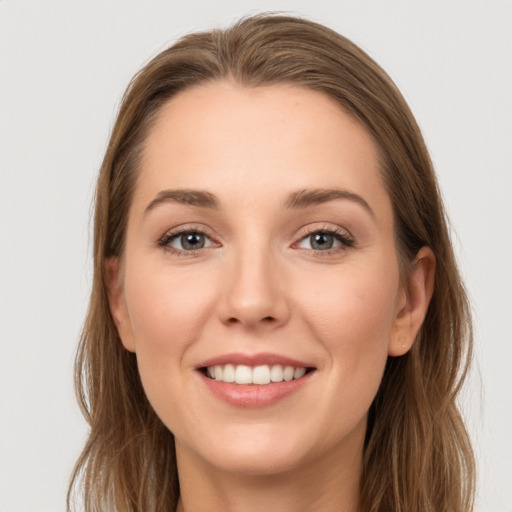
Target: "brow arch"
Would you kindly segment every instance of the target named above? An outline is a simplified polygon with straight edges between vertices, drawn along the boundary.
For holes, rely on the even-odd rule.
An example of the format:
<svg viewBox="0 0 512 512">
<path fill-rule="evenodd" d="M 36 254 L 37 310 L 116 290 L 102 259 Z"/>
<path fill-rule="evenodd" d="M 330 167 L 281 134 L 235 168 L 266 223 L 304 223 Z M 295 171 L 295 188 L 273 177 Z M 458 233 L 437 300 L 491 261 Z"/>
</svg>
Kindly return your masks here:
<svg viewBox="0 0 512 512">
<path fill-rule="evenodd" d="M 215 195 L 209 192 L 205 191 L 190 189 L 167 189 L 159 192 L 153 200 L 149 203 L 144 212 L 145 215 L 158 206 L 167 203 L 175 203 L 213 209 L 219 209 L 219 203 Z"/>
<path fill-rule="evenodd" d="M 305 189 L 293 192 L 289 195 L 285 204 L 287 208 L 291 209 L 304 208 L 340 199 L 352 201 L 360 205 L 374 218 L 376 217 L 374 212 L 366 200 L 361 196 L 348 190 L 332 188 L 314 188 L 312 189 Z"/>
</svg>

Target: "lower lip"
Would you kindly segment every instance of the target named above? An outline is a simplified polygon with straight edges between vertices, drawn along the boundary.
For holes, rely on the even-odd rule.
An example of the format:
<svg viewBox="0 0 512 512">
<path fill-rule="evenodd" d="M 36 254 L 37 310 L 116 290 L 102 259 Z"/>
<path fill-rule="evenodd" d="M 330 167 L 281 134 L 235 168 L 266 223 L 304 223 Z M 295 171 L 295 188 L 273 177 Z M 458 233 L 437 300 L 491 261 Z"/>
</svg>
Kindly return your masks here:
<svg viewBox="0 0 512 512">
<path fill-rule="evenodd" d="M 270 406 L 278 402 L 288 396 L 298 391 L 309 382 L 311 377 L 316 372 L 312 371 L 299 379 L 290 381 L 284 381 L 277 383 L 272 383 L 265 385 L 248 385 L 229 383 L 212 379 L 200 373 L 202 379 L 208 388 L 215 396 L 228 403 L 235 406 L 245 408 L 258 408 Z"/>
</svg>

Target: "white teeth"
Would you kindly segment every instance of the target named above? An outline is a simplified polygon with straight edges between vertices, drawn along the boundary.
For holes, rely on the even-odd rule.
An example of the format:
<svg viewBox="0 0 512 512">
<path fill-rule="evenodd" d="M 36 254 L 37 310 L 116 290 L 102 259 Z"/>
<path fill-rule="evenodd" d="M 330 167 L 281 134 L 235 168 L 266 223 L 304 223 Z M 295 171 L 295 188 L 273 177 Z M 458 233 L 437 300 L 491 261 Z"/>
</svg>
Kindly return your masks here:
<svg viewBox="0 0 512 512">
<path fill-rule="evenodd" d="M 296 380 L 302 377 L 306 374 L 306 368 L 300 367 L 295 368 L 290 366 L 274 365 L 263 365 L 252 367 L 245 365 L 240 365 L 226 364 L 206 367 L 206 375 L 215 380 L 228 383 L 247 384 L 265 385 L 278 382 Z"/>
<path fill-rule="evenodd" d="M 271 380 L 271 372 L 266 364 L 262 366 L 258 366 L 253 369 L 252 378 L 252 383 L 262 385 L 269 384 Z"/>
<path fill-rule="evenodd" d="M 294 372 L 294 368 L 290 366 L 286 366 L 283 373 L 283 377 L 285 381 L 289 381 L 293 380 Z"/>
<path fill-rule="evenodd" d="M 235 368 L 232 364 L 228 364 L 224 366 L 223 375 L 223 381 L 229 383 L 235 382 Z"/>
<path fill-rule="evenodd" d="M 283 381 L 283 369 L 281 365 L 273 365 L 270 371 L 270 379 L 274 382 L 279 382 Z"/>
<path fill-rule="evenodd" d="M 238 384 L 251 384 L 252 382 L 252 369 L 248 366 L 242 365 L 238 365 L 235 370 L 235 382 Z"/>
<path fill-rule="evenodd" d="M 295 368 L 294 371 L 294 376 L 293 374 L 294 379 L 298 379 L 304 376 L 306 372 L 306 369 L 304 368 Z"/>
</svg>

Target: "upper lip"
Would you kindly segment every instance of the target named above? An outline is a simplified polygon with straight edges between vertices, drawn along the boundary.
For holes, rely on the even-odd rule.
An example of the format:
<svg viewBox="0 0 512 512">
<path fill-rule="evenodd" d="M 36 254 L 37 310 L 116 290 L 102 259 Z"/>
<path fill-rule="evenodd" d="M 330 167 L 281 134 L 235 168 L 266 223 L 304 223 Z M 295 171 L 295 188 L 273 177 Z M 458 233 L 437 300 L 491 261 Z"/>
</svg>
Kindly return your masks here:
<svg viewBox="0 0 512 512">
<path fill-rule="evenodd" d="M 208 367 L 219 365 L 233 364 L 234 365 L 258 366 L 265 365 L 275 365 L 290 366 L 296 368 L 300 367 L 307 368 L 314 368 L 312 364 L 282 355 L 273 353 L 259 353 L 255 354 L 233 353 L 229 353 L 210 358 L 200 363 L 197 367 L 198 369 Z"/>
</svg>

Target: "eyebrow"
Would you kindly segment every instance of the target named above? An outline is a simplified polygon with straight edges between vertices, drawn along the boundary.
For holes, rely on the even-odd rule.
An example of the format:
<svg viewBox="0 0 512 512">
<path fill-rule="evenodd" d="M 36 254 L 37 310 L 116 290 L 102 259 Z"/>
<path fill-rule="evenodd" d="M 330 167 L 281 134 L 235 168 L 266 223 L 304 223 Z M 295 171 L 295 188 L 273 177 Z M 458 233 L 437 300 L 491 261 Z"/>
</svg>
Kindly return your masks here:
<svg viewBox="0 0 512 512">
<path fill-rule="evenodd" d="M 325 203 L 330 201 L 342 199 L 352 201 L 360 205 L 375 219 L 375 214 L 369 204 L 360 195 L 343 189 L 323 188 L 315 188 L 313 189 L 305 189 L 291 193 L 288 198 L 285 204 L 287 209 L 293 209 L 304 208 Z M 144 215 L 158 206 L 169 202 L 213 209 L 219 209 L 219 202 L 214 194 L 205 191 L 190 189 L 168 189 L 160 191 L 145 209 Z"/>
<path fill-rule="evenodd" d="M 325 203 L 331 201 L 341 199 L 352 201 L 360 205 L 374 218 L 376 217 L 374 212 L 366 200 L 358 194 L 343 189 L 323 188 L 317 188 L 313 189 L 305 189 L 300 191 L 294 192 L 290 194 L 286 203 L 286 207 L 291 209 L 300 208 L 304 208 Z"/>
<path fill-rule="evenodd" d="M 197 190 L 185 189 L 168 189 L 159 192 L 146 208 L 143 215 L 145 215 L 159 205 L 170 202 L 200 207 L 215 209 L 219 209 L 219 204 L 215 196 L 209 192 Z"/>
</svg>

